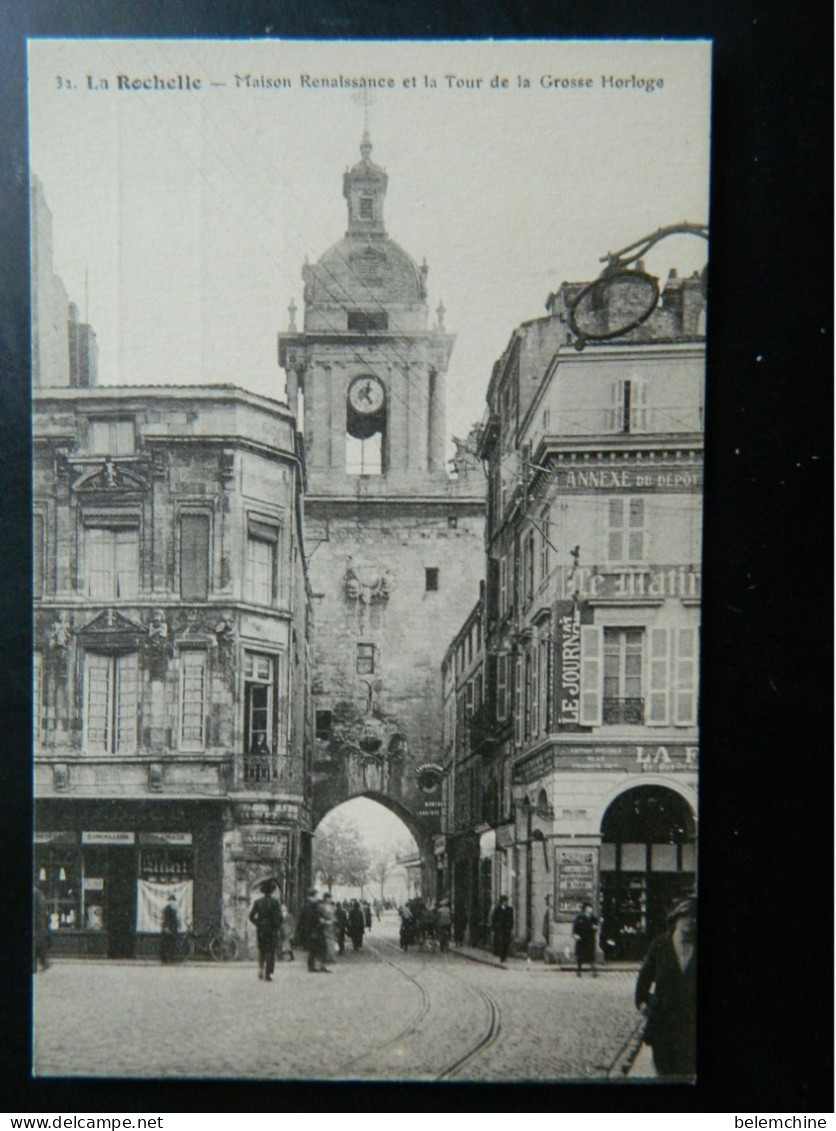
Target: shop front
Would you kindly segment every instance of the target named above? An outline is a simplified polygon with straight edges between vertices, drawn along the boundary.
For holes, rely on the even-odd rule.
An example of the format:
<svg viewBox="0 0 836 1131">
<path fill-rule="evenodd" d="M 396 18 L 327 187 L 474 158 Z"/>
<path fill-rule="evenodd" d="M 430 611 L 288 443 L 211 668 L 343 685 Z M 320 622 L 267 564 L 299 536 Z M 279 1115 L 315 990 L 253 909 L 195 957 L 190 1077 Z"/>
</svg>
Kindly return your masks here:
<svg viewBox="0 0 836 1131">
<path fill-rule="evenodd" d="M 197 803 L 57 803 L 48 801 L 37 804 L 34 852 L 34 880 L 46 898 L 54 953 L 60 955 L 119 958 L 157 956 L 163 908 L 173 894 L 182 924 L 218 923 L 221 918 L 223 820 L 221 807 Z"/>
</svg>

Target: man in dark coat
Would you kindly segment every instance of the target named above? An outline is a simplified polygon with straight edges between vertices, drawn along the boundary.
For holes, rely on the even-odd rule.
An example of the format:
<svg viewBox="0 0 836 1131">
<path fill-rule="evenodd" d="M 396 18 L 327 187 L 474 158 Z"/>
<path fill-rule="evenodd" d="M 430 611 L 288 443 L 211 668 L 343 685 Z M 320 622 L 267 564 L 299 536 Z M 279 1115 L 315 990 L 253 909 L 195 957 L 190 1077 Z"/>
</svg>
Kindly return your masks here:
<svg viewBox="0 0 836 1131">
<path fill-rule="evenodd" d="M 494 949 L 500 960 L 501 965 L 505 966 L 513 932 L 513 911 L 509 905 L 507 895 L 502 895 L 492 915 L 491 924 L 494 940 Z"/>
<path fill-rule="evenodd" d="M 358 902 L 355 898 L 352 903 L 348 916 L 348 932 L 352 942 L 353 949 L 356 950 L 362 949 L 363 941 L 363 937 L 365 930 L 365 919 L 363 911 Z"/>
<path fill-rule="evenodd" d="M 654 1064 L 660 1076 L 692 1079 L 696 1072 L 696 975 L 697 901 L 695 896 L 689 896 L 679 902 L 668 915 L 669 931 L 652 942 L 637 980 L 635 996 L 636 1008 L 645 1009 L 647 1016 L 644 1039 L 652 1048 Z"/>
<path fill-rule="evenodd" d="M 325 966 L 326 952 L 326 941 L 325 932 L 317 888 L 311 888 L 308 892 L 308 900 L 299 917 L 298 932 L 301 945 L 307 949 L 307 966 L 308 972 L 329 972 Z"/>
<path fill-rule="evenodd" d="M 467 910 L 463 900 L 458 900 L 455 905 L 453 915 L 453 928 L 454 942 L 457 947 L 461 947 L 464 943 L 465 934 L 467 925 Z"/>
<path fill-rule="evenodd" d="M 575 946 L 577 965 L 577 976 L 582 977 L 582 964 L 590 964 L 593 977 L 596 977 L 595 958 L 595 939 L 597 920 L 592 913 L 592 904 L 586 901 L 582 906 L 580 912 L 573 921 L 572 933 L 575 940 Z"/>
<path fill-rule="evenodd" d="M 48 969 L 49 965 L 48 953 L 51 943 L 49 923 L 49 912 L 46 898 L 40 889 L 35 885 L 33 897 L 33 935 L 34 951 L 33 972 L 37 972 L 39 967 L 44 971 Z"/>
<path fill-rule="evenodd" d="M 337 902 L 335 910 L 334 921 L 335 936 L 339 954 L 342 955 L 345 953 L 345 941 L 348 923 L 348 915 L 341 902 Z"/>
<path fill-rule="evenodd" d="M 173 964 L 176 958 L 176 946 L 180 923 L 176 905 L 176 898 L 175 894 L 170 894 L 162 913 L 160 951 L 160 956 L 162 964 Z"/>
<path fill-rule="evenodd" d="M 249 920 L 256 926 L 259 957 L 259 978 L 271 982 L 274 970 L 276 952 L 280 939 L 282 920 L 280 904 L 274 895 L 277 888 L 275 881 L 269 880 L 261 884 L 262 897 L 256 901 L 249 915 Z"/>
</svg>

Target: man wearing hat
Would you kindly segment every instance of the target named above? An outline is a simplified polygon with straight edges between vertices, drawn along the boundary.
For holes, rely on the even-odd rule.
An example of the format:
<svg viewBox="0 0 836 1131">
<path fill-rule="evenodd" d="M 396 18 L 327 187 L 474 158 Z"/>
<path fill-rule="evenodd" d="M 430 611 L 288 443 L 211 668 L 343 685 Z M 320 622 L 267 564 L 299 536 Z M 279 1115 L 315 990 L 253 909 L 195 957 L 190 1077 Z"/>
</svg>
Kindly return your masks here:
<svg viewBox="0 0 836 1131">
<path fill-rule="evenodd" d="M 276 950 L 279 941 L 282 922 L 280 904 L 274 896 L 277 886 L 274 880 L 270 879 L 263 882 L 259 887 L 263 894 L 254 904 L 248 919 L 256 926 L 259 957 L 259 978 L 270 982 L 274 971 Z"/>
<path fill-rule="evenodd" d="M 308 972 L 329 972 L 325 964 L 326 954 L 325 932 L 320 902 L 318 896 L 318 890 L 312 886 L 308 891 L 308 900 L 300 915 L 298 930 L 301 945 L 307 949 L 307 966 Z"/>
<path fill-rule="evenodd" d="M 653 941 L 638 976 L 635 996 L 636 1008 L 645 1010 L 648 1017 L 643 1040 L 652 1046 L 654 1064 L 660 1077 L 694 1078 L 696 1071 L 696 980 L 697 900 L 695 895 L 689 895 L 677 902 L 668 915 L 668 931 Z"/>
<path fill-rule="evenodd" d="M 442 952 L 446 952 L 449 948 L 449 943 L 452 925 L 452 913 L 450 905 L 450 900 L 447 898 L 442 898 L 439 903 L 436 913 L 436 924 L 439 947 Z"/>
</svg>

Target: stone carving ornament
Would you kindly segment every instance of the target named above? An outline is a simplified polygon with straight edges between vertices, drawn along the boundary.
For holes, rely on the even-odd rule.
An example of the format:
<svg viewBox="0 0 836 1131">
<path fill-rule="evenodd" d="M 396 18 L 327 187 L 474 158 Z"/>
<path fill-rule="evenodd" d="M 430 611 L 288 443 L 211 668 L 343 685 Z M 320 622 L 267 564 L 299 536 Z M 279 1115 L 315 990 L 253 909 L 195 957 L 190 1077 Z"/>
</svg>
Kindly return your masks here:
<svg viewBox="0 0 836 1131">
<path fill-rule="evenodd" d="M 345 597 L 350 601 L 366 605 L 374 603 L 382 603 L 388 601 L 394 582 L 394 577 L 388 569 L 374 565 L 350 564 L 347 569 L 344 582 Z"/>
</svg>

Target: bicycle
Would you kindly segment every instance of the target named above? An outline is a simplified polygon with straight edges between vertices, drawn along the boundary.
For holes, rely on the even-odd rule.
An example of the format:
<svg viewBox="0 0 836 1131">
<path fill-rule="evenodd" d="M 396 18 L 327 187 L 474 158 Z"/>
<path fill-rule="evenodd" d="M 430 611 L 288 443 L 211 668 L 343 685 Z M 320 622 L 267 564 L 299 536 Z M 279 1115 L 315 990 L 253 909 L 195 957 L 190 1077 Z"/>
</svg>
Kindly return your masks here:
<svg viewBox="0 0 836 1131">
<path fill-rule="evenodd" d="M 225 923 L 219 926 L 212 923 L 199 932 L 188 923 L 184 933 L 178 936 L 177 945 L 178 957 L 180 961 L 186 961 L 193 957 L 196 952 L 207 954 L 215 961 L 230 961 L 238 958 L 239 946 L 237 935 Z"/>
</svg>

